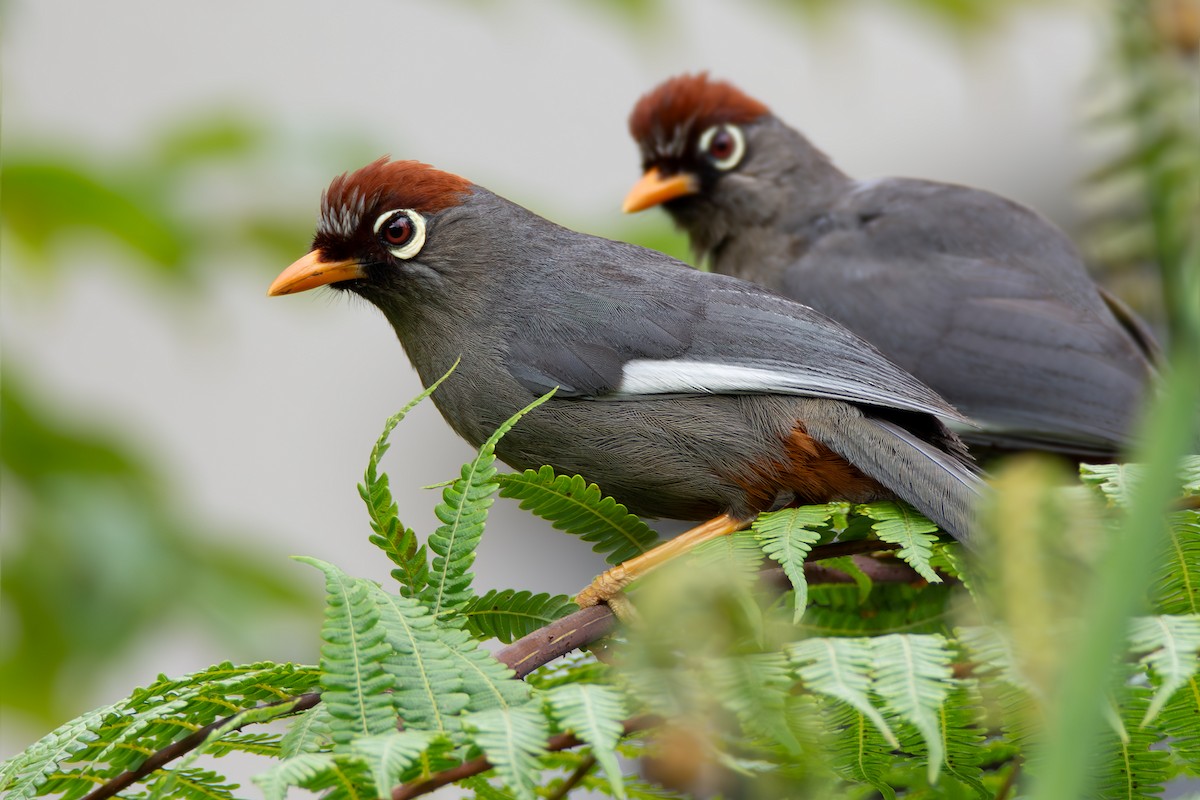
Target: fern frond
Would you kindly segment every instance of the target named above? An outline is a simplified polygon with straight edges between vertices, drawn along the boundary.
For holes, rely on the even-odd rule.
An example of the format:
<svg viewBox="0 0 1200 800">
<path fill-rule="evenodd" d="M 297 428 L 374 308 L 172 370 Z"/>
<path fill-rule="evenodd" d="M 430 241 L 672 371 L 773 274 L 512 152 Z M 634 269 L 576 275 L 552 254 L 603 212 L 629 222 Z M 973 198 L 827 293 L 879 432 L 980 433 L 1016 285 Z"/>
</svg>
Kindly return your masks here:
<svg viewBox="0 0 1200 800">
<path fill-rule="evenodd" d="M 429 538 L 428 546 L 435 553 L 426 587 L 421 591 L 420 596 L 425 605 L 435 616 L 460 611 L 474 595 L 471 585 L 474 575 L 470 572 L 488 513 L 498 489 L 495 448 L 500 439 L 526 414 L 552 397 L 554 389 L 511 416 L 482 445 L 476 458 L 462 467 L 460 477 L 443 490 L 443 501 L 436 506 L 435 513 L 442 523 Z"/>
<path fill-rule="evenodd" d="M 1131 624 L 1129 650 L 1134 653 L 1146 653 L 1139 661 L 1150 669 L 1158 685 L 1146 713 L 1140 724 L 1144 727 L 1155 717 L 1169 698 L 1195 675 L 1200 665 L 1200 615 L 1184 616 L 1161 616 L 1135 618 Z"/>
<path fill-rule="evenodd" d="M 712 687 L 723 705 L 737 716 L 743 728 L 794 755 L 801 754 L 802 745 L 789 724 L 787 702 L 794 684 L 793 671 L 785 655 L 779 651 L 735 656 L 716 660 L 708 666 L 706 683 Z"/>
<path fill-rule="evenodd" d="M 157 780 L 153 781 L 147 796 L 152 799 L 161 798 L 169 798 L 183 800 L 237 800 L 232 790 L 239 789 L 239 784 L 230 782 L 223 776 L 211 770 L 181 767 L 160 773 Z"/>
<path fill-rule="evenodd" d="M 1187 768 L 1192 776 L 1200 777 L 1200 689 L 1200 680 L 1194 675 L 1184 682 L 1183 687 L 1168 700 L 1155 720 L 1156 727 L 1171 740 L 1171 751 Z"/>
<path fill-rule="evenodd" d="M 219 794 L 222 790 L 221 782 L 224 778 L 211 772 L 195 769 L 192 765 L 202 756 L 228 753 L 236 742 L 229 737 L 246 725 L 267 723 L 291 714 L 300 698 L 296 698 L 291 702 L 250 708 L 231 716 L 209 733 L 203 742 L 185 755 L 170 770 L 162 770 L 152 782 L 148 800 L 168 800 L 175 797 L 192 795 L 204 791 L 203 786 L 206 781 L 212 784 L 212 791 Z M 258 745 L 266 741 L 278 742 L 278 736 L 267 735 L 251 737 L 251 749 L 259 750 Z M 270 748 L 271 755 L 277 754 L 278 747 Z"/>
<path fill-rule="evenodd" d="M 464 711 L 476 712 L 497 708 L 509 709 L 528 703 L 531 696 L 530 685 L 516 678 L 513 670 L 500 662 L 465 631 L 457 628 L 445 627 L 439 630 L 439 639 L 448 646 L 451 660 L 462 682 L 462 691 L 469 697 Z"/>
<path fill-rule="evenodd" d="M 1184 496 L 1191 496 L 1200 494 L 1200 455 L 1186 455 L 1181 461 L 1179 473 L 1182 482 L 1181 491 Z"/>
<path fill-rule="evenodd" d="M 806 636 L 860 636 L 889 633 L 945 633 L 953 619 L 949 602 L 952 594 L 947 584 L 914 587 L 909 585 L 877 583 L 873 588 L 867 602 L 861 602 L 857 586 L 841 584 L 824 584 L 809 586 L 809 605 L 798 627 Z"/>
<path fill-rule="evenodd" d="M 370 454 L 363 482 L 357 486 L 359 493 L 367 507 L 373 533 L 368 539 L 381 549 L 397 567 L 391 573 L 400 585 L 400 593 L 409 596 L 416 594 L 427 584 L 429 567 L 426 547 L 418 544 L 415 532 L 400 523 L 397 506 L 390 491 L 388 475 L 378 473 L 380 460 L 390 447 L 389 440 L 391 434 L 399 423 L 409 412 L 430 395 L 454 370 L 460 362 L 456 360 L 449 370 L 387 420 Z"/>
<path fill-rule="evenodd" d="M 534 594 L 528 591 L 509 590 L 491 590 L 484 595 L 472 598 L 460 612 L 468 631 L 480 639 L 494 638 L 504 643 L 510 643 L 578 609 L 574 602 L 565 595 Z"/>
<path fill-rule="evenodd" d="M 305 753 L 316 752 L 327 749 L 332 743 L 332 732 L 330 712 L 327 704 L 319 704 L 296 717 L 280 741 L 280 759 L 286 759 Z"/>
<path fill-rule="evenodd" d="M 855 506 L 855 511 L 873 519 L 872 527 L 881 541 L 896 544 L 902 548 L 896 553 L 931 584 L 943 582 L 931 566 L 932 547 L 938 540 L 938 527 L 910 506 L 892 501 L 879 501 Z"/>
<path fill-rule="evenodd" d="M 389 593 L 371 583 L 370 594 L 379 614 L 389 652 L 382 666 L 394 681 L 395 688 L 388 702 L 403 721 L 406 729 L 429 731 L 447 734 L 459 730 L 458 714 L 467 705 L 468 697 L 462 690 L 462 680 L 455 668 L 449 647 L 440 639 L 434 617 L 417 599 Z"/>
<path fill-rule="evenodd" d="M 259 786 L 266 800 L 287 800 L 288 788 L 295 786 L 313 791 L 332 790 L 324 797 L 371 797 L 372 793 L 361 791 L 370 784 L 370 777 L 358 757 L 344 754 L 324 753 L 305 753 L 281 761 L 262 773 L 251 778 Z"/>
<path fill-rule="evenodd" d="M 826 700 L 822 705 L 828 729 L 831 733 L 828 739 L 830 754 L 830 766 L 839 777 L 851 783 L 870 785 L 886 800 L 896 800 L 896 793 L 885 780 L 885 775 L 891 766 L 891 751 L 898 745 L 885 739 L 878 724 L 849 704 L 835 700 Z"/>
<path fill-rule="evenodd" d="M 941 709 L 954 685 L 951 667 L 951 656 L 943 637 L 935 635 L 906 635 L 891 634 L 871 639 L 871 649 L 875 664 L 873 688 L 890 712 L 914 725 L 926 743 L 929 751 L 928 777 L 931 783 L 935 782 L 945 758 L 945 750 L 941 736 L 940 721 Z"/>
<path fill-rule="evenodd" d="M 322 700 L 330 708 L 331 732 L 335 748 L 345 748 L 354 737 L 384 732 L 395 727 L 396 718 L 390 693 L 396 682 L 384 668 L 384 661 L 393 652 L 385 640 L 385 628 L 380 622 L 380 611 L 371 593 L 379 588 L 369 582 L 352 578 L 331 564 L 310 557 L 296 559 L 315 567 L 325 573 L 327 596 L 325 619 L 321 634 Z"/>
<path fill-rule="evenodd" d="M 760 515 L 751 526 L 751 531 L 760 543 L 764 553 L 780 564 L 795 590 L 795 599 L 793 621 L 798 624 L 807 606 L 808 596 L 807 583 L 803 566 L 812 546 L 820 540 L 835 509 L 830 504 L 803 506 Z"/>
<path fill-rule="evenodd" d="M 595 685 L 566 685 L 552 690 L 545 696 L 560 727 L 572 731 L 578 737 L 592 746 L 592 754 L 607 777 L 614 795 L 622 800 L 626 797 L 624 783 L 616 753 L 616 747 L 623 733 L 622 721 L 627 713 L 620 695 L 610 687 Z"/>
<path fill-rule="evenodd" d="M 1123 508 L 1128 506 L 1132 489 L 1145 471 L 1142 465 L 1126 463 L 1112 463 L 1108 464 L 1081 464 L 1079 469 L 1082 483 L 1098 492 L 1113 506 Z"/>
<path fill-rule="evenodd" d="M 748 532 L 738 531 L 706 542 L 696 547 L 688 554 L 689 565 L 699 570 L 724 576 L 732 583 L 745 587 L 752 585 L 758 577 L 764 558 L 764 554 L 757 540 Z"/>
<path fill-rule="evenodd" d="M 551 467 L 544 466 L 539 469 L 498 476 L 501 496 L 520 500 L 520 507 L 550 522 L 553 527 L 593 544 L 593 551 L 604 554 L 609 564 L 619 564 L 654 547 L 658 541 L 658 535 L 640 519 L 611 497 L 603 495 L 597 484 L 589 484 L 579 475 L 557 476 Z"/>
<path fill-rule="evenodd" d="M 400 731 L 394 730 L 387 733 L 356 738 L 351 745 L 351 751 L 365 763 L 371 773 L 377 797 L 384 798 L 390 796 L 392 788 L 399 784 L 403 774 L 427 748 L 435 734 L 425 731 L 404 730 Z"/>
<path fill-rule="evenodd" d="M 1153 580 L 1151 593 L 1158 611 L 1165 614 L 1200 614 L 1200 511 L 1179 511 L 1171 517 L 1168 527 L 1168 544 L 1163 557 L 1159 559 Z"/>
<path fill-rule="evenodd" d="M 796 676 L 808 690 L 843 702 L 868 719 L 880 732 L 892 749 L 899 746 L 898 740 L 870 699 L 875 653 L 870 639 L 832 638 L 812 638 L 787 646 L 786 653 L 795 668 Z"/>
<path fill-rule="evenodd" d="M 1161 794 L 1163 785 L 1170 776 L 1168 751 L 1152 748 L 1158 737 L 1152 728 L 1139 726 L 1138 722 L 1148 714 L 1151 692 L 1146 688 L 1125 687 L 1120 705 L 1120 719 L 1115 721 L 1119 731 L 1106 727 L 1093 762 L 1100 768 L 1096 794 L 1104 800 L 1154 800 Z"/>
<path fill-rule="evenodd" d="M 549 726 L 540 708 L 527 706 L 513 709 L 494 709 L 464 716 L 464 725 L 473 735 L 474 742 L 483 752 L 505 784 L 519 800 L 535 800 L 534 792 L 540 776 L 539 758 L 545 751 L 545 744 L 549 734 Z"/>
<path fill-rule="evenodd" d="M 34 743 L 23 752 L 4 762 L 0 767 L 0 787 L 11 800 L 27 800 L 38 795 L 40 788 L 59 770 L 59 765 L 71 759 L 100 739 L 99 730 L 105 721 L 118 712 L 122 704 L 112 704 L 87 713 L 60 726 Z"/>
</svg>

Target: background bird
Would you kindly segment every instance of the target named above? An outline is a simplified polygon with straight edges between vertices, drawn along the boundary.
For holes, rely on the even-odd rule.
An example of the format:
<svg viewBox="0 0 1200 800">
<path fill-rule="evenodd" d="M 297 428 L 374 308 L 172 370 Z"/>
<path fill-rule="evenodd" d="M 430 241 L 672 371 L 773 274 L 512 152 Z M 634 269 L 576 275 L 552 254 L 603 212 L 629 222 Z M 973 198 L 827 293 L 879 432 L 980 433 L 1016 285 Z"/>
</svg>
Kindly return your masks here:
<svg viewBox="0 0 1200 800">
<path fill-rule="evenodd" d="M 640 98 L 629 119 L 630 130 L 640 149 L 644 174 L 625 199 L 626 212 L 661 204 L 715 271 L 753 281 L 826 313 L 875 345 L 981 426 L 960 431 L 973 448 L 1048 449 L 1082 457 L 1112 457 L 1128 446 L 1131 427 L 1153 375 L 1154 337 L 1132 311 L 1093 283 L 1075 247 L 1059 229 L 1032 210 L 991 193 L 967 187 L 906 178 L 857 181 L 847 176 L 801 134 L 772 115 L 766 106 L 731 85 L 700 74 L 671 78 Z"/>
<path fill-rule="evenodd" d="M 497 456 L 518 470 L 549 464 L 559 473 L 584 475 L 639 515 L 710 521 L 664 545 L 667 553 L 744 527 L 758 512 L 804 502 L 898 498 L 909 502 L 958 539 L 967 538 L 980 482 L 962 443 L 938 418 L 964 420 L 954 408 L 852 333 L 817 312 L 741 280 L 691 270 L 661 253 L 568 230 L 459 177 L 416 162 L 379 160 L 334 180 L 325 193 L 312 251 L 278 276 L 269 294 L 287 294 L 326 285 L 356 293 L 384 312 L 425 386 L 461 361 L 432 399 L 452 428 L 475 447 L 529 401 L 557 387 L 554 397 L 531 412 L 498 444 Z M 580 599 L 580 603 L 606 599 L 623 585 L 624 578 Z M 663 560 L 652 552 L 629 569 L 629 578 Z"/>
</svg>

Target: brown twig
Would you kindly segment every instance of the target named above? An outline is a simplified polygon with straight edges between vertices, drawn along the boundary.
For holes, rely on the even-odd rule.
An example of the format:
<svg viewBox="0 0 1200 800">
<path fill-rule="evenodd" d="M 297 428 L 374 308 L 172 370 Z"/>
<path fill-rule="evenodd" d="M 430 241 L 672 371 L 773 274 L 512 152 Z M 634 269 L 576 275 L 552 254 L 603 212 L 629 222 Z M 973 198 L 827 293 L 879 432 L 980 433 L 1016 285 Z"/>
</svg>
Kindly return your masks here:
<svg viewBox="0 0 1200 800">
<path fill-rule="evenodd" d="M 583 759 L 572 773 L 553 793 L 548 796 L 547 800 L 564 800 L 571 791 L 578 786 L 587 775 L 597 764 L 597 760 L 594 754 L 589 754 Z"/>
<path fill-rule="evenodd" d="M 83 800 L 106 800 L 146 776 L 201 745 L 212 732 L 228 724 L 239 715 L 247 711 L 236 713 L 201 728 L 184 738 L 154 753 L 135 769 L 121 774 L 108 781 L 86 796 Z M 263 708 L 293 703 L 290 713 L 297 713 L 316 706 L 320 701 L 320 693 L 308 693 L 291 698 L 259 706 Z"/>
<path fill-rule="evenodd" d="M 447 785 L 492 769 L 492 765 L 486 758 L 481 756 L 454 767 L 435 774 L 424 780 L 398 787 L 392 792 L 391 800 L 408 800 L 428 793 Z M 623 724 L 623 736 L 660 725 L 663 719 L 656 715 L 639 715 L 626 720 Z M 561 733 L 548 740 L 546 747 L 547 752 L 556 752 L 582 745 L 583 741 L 571 733 Z"/>
</svg>

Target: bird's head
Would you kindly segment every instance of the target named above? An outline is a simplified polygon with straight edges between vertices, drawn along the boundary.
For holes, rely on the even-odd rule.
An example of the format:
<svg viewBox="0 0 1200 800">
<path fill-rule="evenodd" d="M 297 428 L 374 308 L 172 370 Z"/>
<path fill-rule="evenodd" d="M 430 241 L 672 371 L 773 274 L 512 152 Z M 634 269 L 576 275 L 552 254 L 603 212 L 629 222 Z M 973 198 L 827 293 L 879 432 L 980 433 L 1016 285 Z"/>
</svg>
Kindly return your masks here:
<svg viewBox="0 0 1200 800">
<path fill-rule="evenodd" d="M 663 204 L 671 212 L 691 198 L 710 194 L 722 179 L 746 165 L 753 145 L 745 127 L 770 114 L 768 108 L 727 82 L 712 80 L 704 73 L 674 77 L 664 82 L 640 98 L 629 117 L 630 132 L 640 148 L 644 174 L 627 195 L 623 208 L 628 213 Z"/>
<path fill-rule="evenodd" d="M 467 180 L 416 161 L 390 161 L 385 157 L 335 179 L 323 194 L 320 215 L 311 251 L 283 271 L 271 285 L 268 295 L 290 294 L 324 286 L 350 290 L 371 299 L 390 288 L 417 284 L 434 273 L 428 258 L 421 258 L 441 216 L 465 202 L 476 188 Z"/>
</svg>

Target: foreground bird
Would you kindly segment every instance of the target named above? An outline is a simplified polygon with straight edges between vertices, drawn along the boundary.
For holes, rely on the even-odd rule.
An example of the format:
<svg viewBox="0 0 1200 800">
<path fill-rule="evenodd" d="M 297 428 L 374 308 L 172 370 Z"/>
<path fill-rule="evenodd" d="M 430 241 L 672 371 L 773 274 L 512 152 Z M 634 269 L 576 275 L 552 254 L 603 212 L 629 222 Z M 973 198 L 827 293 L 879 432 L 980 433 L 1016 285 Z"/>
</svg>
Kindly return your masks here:
<svg viewBox="0 0 1200 800">
<path fill-rule="evenodd" d="M 462 361 L 432 398 L 453 430 L 477 447 L 512 414 L 556 386 L 556 395 L 530 413 L 498 443 L 497 455 L 518 470 L 551 464 L 558 473 L 584 475 L 639 515 L 709 521 L 603 576 L 577 599 L 581 605 L 611 599 L 627 581 L 690 545 L 741 529 L 759 512 L 799 503 L 898 497 L 909 502 L 958 539 L 967 537 L 979 480 L 961 443 L 938 418 L 964 419 L 945 401 L 841 326 L 812 310 L 737 279 L 693 271 L 660 253 L 567 230 L 455 175 L 416 162 L 379 160 L 334 180 L 325 193 L 312 250 L 277 277 L 268 294 L 281 295 L 329 285 L 361 296 L 384 312 L 425 386 Z"/>
<path fill-rule="evenodd" d="M 1060 230 L 1028 208 L 982 190 L 921 180 L 894 178 L 861 182 L 849 178 L 803 136 L 732 85 L 699 74 L 671 78 L 639 99 L 629 119 L 630 130 L 640 149 L 645 174 L 624 200 L 626 212 L 661 204 L 716 272 L 751 280 L 827 314 L 870 342 L 981 425 L 979 430 L 961 432 L 969 444 L 991 448 L 1052 450 L 1083 457 L 1111 457 L 1123 449 L 1153 372 L 1154 338 L 1130 310 L 1093 284 L 1076 249 Z"/>
</svg>

